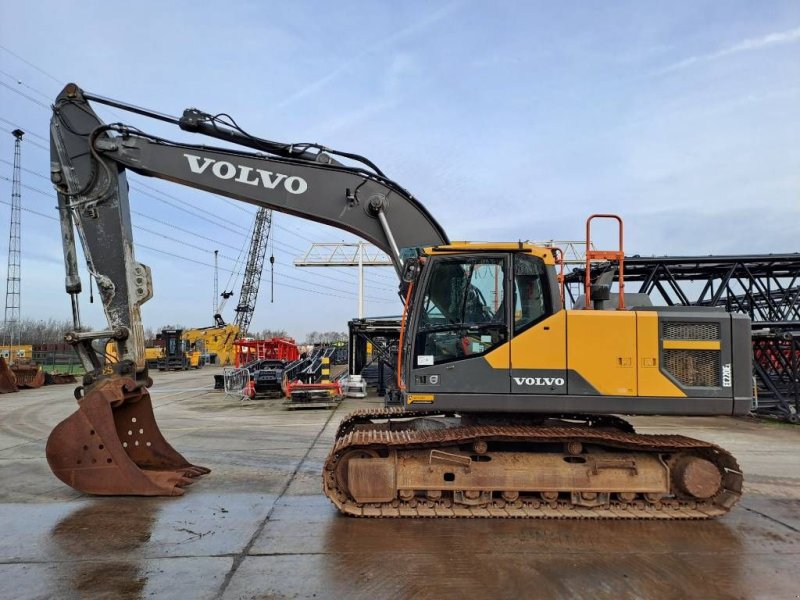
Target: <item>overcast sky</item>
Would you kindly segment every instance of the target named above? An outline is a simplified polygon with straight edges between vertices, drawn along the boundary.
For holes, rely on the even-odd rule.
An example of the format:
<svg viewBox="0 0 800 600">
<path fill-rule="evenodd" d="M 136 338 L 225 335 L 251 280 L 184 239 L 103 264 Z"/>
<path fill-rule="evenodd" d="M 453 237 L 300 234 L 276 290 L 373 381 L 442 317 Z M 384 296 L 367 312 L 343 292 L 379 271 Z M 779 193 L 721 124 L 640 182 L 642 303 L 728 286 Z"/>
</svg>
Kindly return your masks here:
<svg viewBox="0 0 800 600">
<path fill-rule="evenodd" d="M 54 197 L 48 178 L 48 105 L 70 80 L 93 92 L 175 115 L 188 106 L 231 114 L 249 131 L 282 142 L 314 141 L 367 156 L 427 206 L 453 240 L 581 239 L 587 214 L 613 211 L 625 217 L 628 254 L 730 254 L 798 251 L 800 204 L 800 2 L 449 2 L 247 2 L 65 1 L 0 2 L 0 286 L 5 279 L 14 126 L 24 129 L 23 162 L 23 211 L 22 318 L 69 318 Z M 220 287 L 238 287 L 241 279 L 227 283 L 254 217 L 252 207 L 172 184 L 131 175 L 137 258 L 153 269 L 155 296 L 142 310 L 146 326 L 179 323 L 195 327 L 211 323 L 214 249 L 220 250 Z M 252 329 L 285 329 L 301 340 L 311 330 L 343 330 L 356 312 L 356 270 L 299 269 L 291 264 L 314 242 L 356 241 L 344 232 L 284 215 L 274 216 L 275 302 L 269 303 L 269 273 L 265 275 Z M 368 274 L 367 315 L 399 314 L 394 272 L 378 267 Z M 185 133 L 126 114 L 125 120 L 150 132 L 182 140 Z M 99 305 L 82 304 L 85 320 L 96 327 L 105 325 Z M 97 109 L 104 119 L 117 121 L 124 115 Z M 224 316 L 232 321 L 233 299 Z"/>
</svg>

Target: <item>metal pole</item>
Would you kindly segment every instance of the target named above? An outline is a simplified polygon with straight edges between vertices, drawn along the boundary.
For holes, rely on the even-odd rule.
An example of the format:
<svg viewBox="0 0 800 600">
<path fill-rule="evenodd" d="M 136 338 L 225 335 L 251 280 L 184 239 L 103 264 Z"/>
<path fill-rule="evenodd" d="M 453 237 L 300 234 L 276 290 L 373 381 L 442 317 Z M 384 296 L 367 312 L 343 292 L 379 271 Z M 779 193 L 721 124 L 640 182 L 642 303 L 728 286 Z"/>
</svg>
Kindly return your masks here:
<svg viewBox="0 0 800 600">
<path fill-rule="evenodd" d="M 358 308 L 358 318 L 361 319 L 364 317 L 364 275 L 363 252 L 363 242 L 359 240 L 358 247 L 358 257 L 359 279 Z"/>
<path fill-rule="evenodd" d="M 215 249 L 214 254 L 214 282 L 213 297 L 212 316 L 218 313 L 219 296 L 218 287 L 218 255 L 219 251 Z"/>
<path fill-rule="evenodd" d="M 12 133 L 15 139 L 12 184 L 10 226 L 9 235 L 6 298 L 4 320 L 4 341 L 8 339 L 9 359 L 9 365 L 18 362 L 14 347 L 20 345 L 20 341 L 21 253 L 21 143 L 24 132 L 16 128 Z"/>
</svg>

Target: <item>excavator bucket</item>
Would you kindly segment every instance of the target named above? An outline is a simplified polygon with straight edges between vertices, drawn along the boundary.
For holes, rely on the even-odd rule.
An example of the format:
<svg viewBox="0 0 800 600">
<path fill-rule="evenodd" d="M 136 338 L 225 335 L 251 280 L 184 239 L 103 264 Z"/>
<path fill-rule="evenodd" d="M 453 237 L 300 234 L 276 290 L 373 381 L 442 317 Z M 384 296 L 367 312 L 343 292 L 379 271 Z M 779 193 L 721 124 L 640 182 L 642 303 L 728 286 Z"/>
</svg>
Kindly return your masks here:
<svg viewBox="0 0 800 600">
<path fill-rule="evenodd" d="M 197 478 L 210 472 L 208 468 L 192 465 L 165 440 L 156 422 L 149 393 L 145 387 L 129 378 L 115 375 L 103 380 L 78 401 L 78 410 L 56 426 L 49 436 L 46 448 L 47 459 L 53 473 L 66 484 L 81 492 L 100 495 L 175 496 L 184 494 L 184 488 Z"/>
<path fill-rule="evenodd" d="M 72 383 L 76 383 L 76 379 L 75 376 L 69 373 L 61 373 L 54 372 L 50 373 L 45 373 L 45 385 L 60 385 Z"/>
<path fill-rule="evenodd" d="M 16 384 L 19 389 L 36 389 L 43 386 L 45 382 L 45 376 L 43 371 L 35 363 L 29 364 L 13 364 L 10 368 L 16 379 Z"/>
<path fill-rule="evenodd" d="M 0 393 L 10 393 L 18 391 L 14 374 L 8 366 L 4 358 L 0 356 Z"/>
</svg>

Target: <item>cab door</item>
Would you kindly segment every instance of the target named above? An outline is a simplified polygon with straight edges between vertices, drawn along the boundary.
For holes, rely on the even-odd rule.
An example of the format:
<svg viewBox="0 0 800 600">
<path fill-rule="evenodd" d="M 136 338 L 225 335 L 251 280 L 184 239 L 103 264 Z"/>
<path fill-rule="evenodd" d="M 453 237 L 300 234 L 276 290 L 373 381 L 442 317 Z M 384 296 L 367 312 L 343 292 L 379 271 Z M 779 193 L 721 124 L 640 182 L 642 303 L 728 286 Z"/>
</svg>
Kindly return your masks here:
<svg viewBox="0 0 800 600">
<path fill-rule="evenodd" d="M 527 254 L 518 254 L 513 257 L 513 276 L 512 280 L 513 300 L 510 383 L 512 394 L 545 395 L 559 395 L 567 393 L 566 312 L 554 304 L 554 295 L 550 279 L 555 276 L 555 272 L 549 273 L 544 261 L 539 257 Z"/>
<path fill-rule="evenodd" d="M 510 265 L 508 256 L 501 254 L 474 254 L 431 257 L 423 275 L 412 330 L 416 332 L 411 353 L 411 376 L 408 381 L 408 392 L 447 393 L 508 393 L 510 389 L 508 365 L 510 360 L 508 317 L 509 309 L 506 300 Z"/>
</svg>

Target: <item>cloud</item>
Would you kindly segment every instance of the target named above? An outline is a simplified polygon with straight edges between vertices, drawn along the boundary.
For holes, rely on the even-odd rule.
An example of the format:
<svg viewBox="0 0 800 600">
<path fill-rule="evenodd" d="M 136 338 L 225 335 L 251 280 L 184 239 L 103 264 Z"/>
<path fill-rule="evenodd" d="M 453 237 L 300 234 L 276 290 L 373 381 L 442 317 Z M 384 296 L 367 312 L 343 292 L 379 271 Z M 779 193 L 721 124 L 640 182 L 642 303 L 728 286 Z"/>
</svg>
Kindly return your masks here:
<svg viewBox="0 0 800 600">
<path fill-rule="evenodd" d="M 274 109 L 280 109 L 293 105 L 296 101 L 318 92 L 332 82 L 340 77 L 358 62 L 368 55 L 382 52 L 392 47 L 403 39 L 410 37 L 427 29 L 449 15 L 460 6 L 461 2 L 451 2 L 435 11 L 431 12 L 419 20 L 400 30 L 381 39 L 370 45 L 366 49 L 327 74 L 305 85 L 275 105 Z"/>
<path fill-rule="evenodd" d="M 763 49 L 769 47 L 790 44 L 800 41 L 800 27 L 780 32 L 775 32 L 756 38 L 749 38 L 729 47 L 709 54 L 692 56 L 661 69 L 657 74 L 664 74 L 681 70 L 700 63 L 713 61 L 740 53 Z"/>
</svg>

